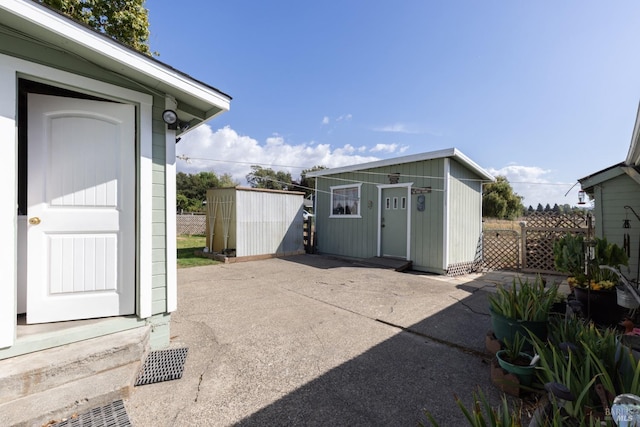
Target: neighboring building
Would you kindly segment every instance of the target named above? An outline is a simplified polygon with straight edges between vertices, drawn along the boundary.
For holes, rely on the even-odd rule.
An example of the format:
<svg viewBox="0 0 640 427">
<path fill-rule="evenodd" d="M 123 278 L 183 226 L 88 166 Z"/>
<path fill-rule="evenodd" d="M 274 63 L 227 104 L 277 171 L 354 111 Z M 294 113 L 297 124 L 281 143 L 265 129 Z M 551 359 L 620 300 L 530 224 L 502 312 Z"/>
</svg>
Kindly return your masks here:
<svg viewBox="0 0 640 427">
<path fill-rule="evenodd" d="M 304 253 L 303 236 L 303 203 L 304 193 L 296 192 L 240 187 L 216 188 L 207 191 L 207 245 L 211 252 L 234 256 L 238 259 L 255 259 L 276 256 L 286 256 Z"/>
<path fill-rule="evenodd" d="M 72 346 L 81 341 L 109 334 L 111 345 L 116 346 L 124 331 L 146 331 L 152 349 L 168 346 L 170 314 L 177 307 L 175 207 L 175 144 L 179 135 L 229 109 L 231 97 L 32 0 L 3 0 L 0 4 L 0 137 L 6 161 L 1 169 L 0 234 L 6 248 L 0 260 L 0 360 L 16 369 L 23 357 L 58 346 Z M 52 391 L 51 398 L 41 397 L 42 407 L 30 408 L 30 416 L 51 409 L 44 405 L 63 393 L 44 381 L 39 372 L 28 374 L 30 385 L 8 386 L 0 376 L 0 389 L 7 392 L 12 387 L 30 393 Z M 0 421 L 7 425 L 5 406 L 21 409 L 11 398 L 26 402 L 24 395 L 1 396 Z M 167 126 L 162 118 L 178 120 Z M 86 395 L 75 396 L 76 401 L 84 402 Z M 96 376 L 93 389 L 99 389 Z M 4 363 L 3 375 L 9 371 Z"/>
<path fill-rule="evenodd" d="M 412 269 L 441 274 L 460 274 L 473 270 L 481 255 L 482 217 L 482 184 L 495 178 L 455 148 L 349 166 L 312 172 L 307 175 L 316 178 L 316 204 L 314 212 L 316 221 L 317 249 L 320 253 L 356 258 L 389 257 L 412 261 Z"/>
<path fill-rule="evenodd" d="M 597 237 L 606 238 L 610 243 L 614 243 L 621 247 L 625 247 L 625 234 L 629 238 L 629 269 L 623 268 L 622 273 L 629 279 L 639 279 L 640 244 L 640 109 L 639 109 L 633 131 L 629 150 L 625 161 L 589 175 L 578 180 L 582 188 L 594 201 L 593 213 L 595 222 L 595 232 Z"/>
</svg>

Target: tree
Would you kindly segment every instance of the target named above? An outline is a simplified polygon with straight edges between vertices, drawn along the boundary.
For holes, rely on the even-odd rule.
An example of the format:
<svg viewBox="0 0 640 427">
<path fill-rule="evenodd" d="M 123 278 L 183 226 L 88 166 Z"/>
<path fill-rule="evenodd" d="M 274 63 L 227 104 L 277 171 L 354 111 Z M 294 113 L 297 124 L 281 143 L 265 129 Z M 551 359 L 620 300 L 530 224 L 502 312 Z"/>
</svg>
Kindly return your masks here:
<svg viewBox="0 0 640 427">
<path fill-rule="evenodd" d="M 219 187 L 232 187 L 237 185 L 229 174 L 223 174 L 220 178 L 213 172 L 208 172 L 204 171 L 197 174 L 187 174 L 180 172 L 176 174 L 177 207 L 178 211 L 194 212 L 204 210 L 203 202 L 206 200 L 206 193 L 208 189 Z"/>
<path fill-rule="evenodd" d="M 129 46 L 138 51 L 147 55 L 151 55 L 149 47 L 149 30 L 148 11 L 144 6 L 145 0 L 38 0 L 38 1 L 62 12 L 68 16 L 124 44 Z"/>
<path fill-rule="evenodd" d="M 495 182 L 486 184 L 483 189 L 483 216 L 504 219 L 514 219 L 523 214 L 524 208 L 522 201 L 522 197 L 513 192 L 512 188 L 505 176 L 498 176 Z"/>
<path fill-rule="evenodd" d="M 290 172 L 278 171 L 277 172 L 270 168 L 264 168 L 258 165 L 252 165 L 250 173 L 246 175 L 247 182 L 254 188 L 260 188 L 278 190 L 288 190 L 292 188 L 292 180 Z"/>
<path fill-rule="evenodd" d="M 320 170 L 326 169 L 326 167 L 317 165 L 309 169 L 306 169 L 301 172 L 301 178 L 299 183 L 294 190 L 305 192 L 305 197 L 313 194 L 315 190 L 315 186 L 316 178 L 311 178 L 307 177 L 308 173 Z"/>
</svg>

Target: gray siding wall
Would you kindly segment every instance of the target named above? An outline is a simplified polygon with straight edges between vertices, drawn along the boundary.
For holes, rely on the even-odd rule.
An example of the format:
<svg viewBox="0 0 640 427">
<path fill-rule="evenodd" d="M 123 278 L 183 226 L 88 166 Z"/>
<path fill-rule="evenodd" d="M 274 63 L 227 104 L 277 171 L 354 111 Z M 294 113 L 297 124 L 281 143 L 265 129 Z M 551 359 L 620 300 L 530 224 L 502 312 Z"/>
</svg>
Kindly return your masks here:
<svg viewBox="0 0 640 427">
<path fill-rule="evenodd" d="M 597 237 L 605 237 L 610 242 L 623 247 L 625 233 L 629 234 L 631 251 L 629 259 L 629 269 L 623 268 L 623 273 L 627 278 L 637 279 L 640 242 L 640 222 L 631 211 L 627 213 L 623 206 L 631 206 L 640 216 L 640 185 L 624 174 L 600 184 L 596 188 L 595 209 L 594 209 L 596 233 Z M 629 219 L 630 229 L 623 228 L 624 219 Z"/>
<path fill-rule="evenodd" d="M 303 239 L 303 220 L 302 215 L 303 195 L 253 191 L 238 190 L 236 194 L 237 206 L 236 216 L 237 256 L 249 256 L 253 255 L 299 253 L 304 251 Z"/>
<path fill-rule="evenodd" d="M 223 249 L 235 249 L 237 257 L 264 255 L 280 255 L 304 252 L 303 240 L 303 221 L 302 214 L 303 194 L 285 193 L 229 188 L 218 188 L 207 190 L 207 198 L 230 198 L 232 204 L 229 225 L 229 236 L 226 248 L 224 244 L 224 223 L 221 204 L 217 207 L 214 226 L 213 251 L 221 253 Z M 207 218 L 207 237 L 210 230 L 209 218 Z"/>
<path fill-rule="evenodd" d="M 449 264 L 453 264 L 473 261 L 480 243 L 482 228 L 481 216 L 482 190 L 482 184 L 477 175 L 470 170 L 454 160 L 451 160 L 450 164 L 449 231 L 449 243 L 448 247 L 449 255 Z"/>
</svg>

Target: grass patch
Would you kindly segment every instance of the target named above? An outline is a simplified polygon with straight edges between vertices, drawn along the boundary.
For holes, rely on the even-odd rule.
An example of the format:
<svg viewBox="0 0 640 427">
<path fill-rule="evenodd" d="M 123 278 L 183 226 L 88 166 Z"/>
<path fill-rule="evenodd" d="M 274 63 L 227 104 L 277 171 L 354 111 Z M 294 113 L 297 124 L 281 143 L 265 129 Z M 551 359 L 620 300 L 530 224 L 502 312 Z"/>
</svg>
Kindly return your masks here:
<svg viewBox="0 0 640 427">
<path fill-rule="evenodd" d="M 200 257 L 195 255 L 195 250 L 202 250 L 206 245 L 206 237 L 201 235 L 179 235 L 177 238 L 177 268 L 183 268 L 217 264 L 220 262 L 208 258 Z"/>
</svg>

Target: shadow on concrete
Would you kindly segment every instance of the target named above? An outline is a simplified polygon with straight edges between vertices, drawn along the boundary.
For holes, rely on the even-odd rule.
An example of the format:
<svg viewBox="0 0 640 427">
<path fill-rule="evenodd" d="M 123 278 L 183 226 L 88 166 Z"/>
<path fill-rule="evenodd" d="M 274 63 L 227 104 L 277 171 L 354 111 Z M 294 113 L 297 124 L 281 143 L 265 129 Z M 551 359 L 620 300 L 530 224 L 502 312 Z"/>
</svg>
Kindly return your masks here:
<svg viewBox="0 0 640 427">
<path fill-rule="evenodd" d="M 430 425 L 425 416 L 425 410 L 429 410 L 442 426 L 468 425 L 454 398 L 457 394 L 468 407 L 472 400 L 472 393 L 480 388 L 494 405 L 499 404 L 501 393 L 490 381 L 490 362 L 492 355 L 486 353 L 484 341 L 490 325 L 486 290 L 483 282 L 463 284 L 469 295 L 443 310 L 408 327 L 403 328 L 378 320 L 389 327 L 397 327 L 398 333 L 349 361 L 338 366 L 237 423 L 241 426 L 285 425 L 324 426 L 401 426 Z M 318 268 L 334 268 L 340 266 L 340 261 L 324 260 Z M 294 262 L 304 262 L 304 256 Z"/>
</svg>

